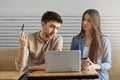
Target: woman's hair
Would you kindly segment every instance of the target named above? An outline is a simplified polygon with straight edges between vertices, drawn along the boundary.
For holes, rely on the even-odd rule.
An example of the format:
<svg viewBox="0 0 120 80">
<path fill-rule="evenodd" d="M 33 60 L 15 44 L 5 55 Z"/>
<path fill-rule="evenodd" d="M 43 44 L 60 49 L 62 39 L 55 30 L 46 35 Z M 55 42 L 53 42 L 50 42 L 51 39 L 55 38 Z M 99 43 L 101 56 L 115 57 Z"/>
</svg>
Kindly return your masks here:
<svg viewBox="0 0 120 80">
<path fill-rule="evenodd" d="M 85 36 L 85 31 L 83 29 L 83 21 L 85 14 L 91 15 L 90 16 L 90 18 L 92 26 L 92 35 L 91 33 L 92 40 L 89 51 L 89 56 L 90 60 L 94 62 L 95 64 L 97 61 L 98 55 L 101 55 L 101 59 L 103 56 L 103 49 L 104 49 L 102 41 L 102 34 L 100 28 L 100 16 L 97 10 L 93 9 L 89 9 L 87 10 L 83 13 L 82 20 L 82 27 L 81 31 L 79 35 L 84 34 Z M 99 53 L 101 54 L 98 54 Z"/>
<path fill-rule="evenodd" d="M 60 15 L 58 13 L 51 11 L 46 11 L 43 15 L 41 21 L 42 23 L 42 20 L 45 24 L 46 23 L 53 20 L 54 21 L 59 22 L 57 23 L 62 23 L 63 22 Z"/>
</svg>

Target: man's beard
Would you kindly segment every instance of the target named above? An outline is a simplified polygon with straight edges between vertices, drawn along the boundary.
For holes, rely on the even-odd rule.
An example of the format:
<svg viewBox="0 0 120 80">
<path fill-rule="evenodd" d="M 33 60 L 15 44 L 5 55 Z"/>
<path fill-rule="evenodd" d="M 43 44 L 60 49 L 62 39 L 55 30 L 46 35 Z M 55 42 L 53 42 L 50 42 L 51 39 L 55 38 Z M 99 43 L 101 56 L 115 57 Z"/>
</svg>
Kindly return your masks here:
<svg viewBox="0 0 120 80">
<path fill-rule="evenodd" d="M 54 35 L 53 31 L 52 33 L 48 33 L 44 32 L 46 38 L 47 38 L 51 39 Z"/>
</svg>

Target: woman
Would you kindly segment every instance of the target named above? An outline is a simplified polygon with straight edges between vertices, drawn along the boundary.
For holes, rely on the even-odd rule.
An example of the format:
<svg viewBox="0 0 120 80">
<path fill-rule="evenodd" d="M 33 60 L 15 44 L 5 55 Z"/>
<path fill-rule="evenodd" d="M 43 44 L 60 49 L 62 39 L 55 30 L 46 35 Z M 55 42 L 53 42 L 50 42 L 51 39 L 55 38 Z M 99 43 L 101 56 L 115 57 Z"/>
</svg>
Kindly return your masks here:
<svg viewBox="0 0 120 80">
<path fill-rule="evenodd" d="M 90 70 L 94 69 L 98 71 L 99 75 L 99 80 L 108 80 L 109 78 L 107 71 L 107 70 L 111 68 L 111 47 L 109 39 L 101 33 L 100 26 L 100 16 L 97 10 L 93 9 L 89 9 L 85 11 L 82 17 L 82 24 L 81 31 L 78 35 L 73 37 L 71 45 L 71 50 L 81 50 L 81 57 L 82 59 L 87 58 L 89 58 L 91 65 L 87 66 L 86 67 L 83 63 L 82 65 L 82 69 L 85 70 Z"/>
</svg>

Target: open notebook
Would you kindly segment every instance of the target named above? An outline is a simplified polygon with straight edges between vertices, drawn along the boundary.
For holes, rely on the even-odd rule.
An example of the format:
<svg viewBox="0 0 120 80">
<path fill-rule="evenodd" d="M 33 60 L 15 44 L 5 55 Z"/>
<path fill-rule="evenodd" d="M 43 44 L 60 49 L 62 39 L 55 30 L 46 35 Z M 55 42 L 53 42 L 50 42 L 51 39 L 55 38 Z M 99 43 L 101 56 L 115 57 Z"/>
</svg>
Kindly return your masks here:
<svg viewBox="0 0 120 80">
<path fill-rule="evenodd" d="M 46 72 L 60 72 L 75 71 L 80 71 L 81 69 L 81 65 L 80 67 L 81 61 L 81 51 L 79 50 L 72 50 L 68 51 L 47 51 L 45 54 L 45 68 Z"/>
</svg>

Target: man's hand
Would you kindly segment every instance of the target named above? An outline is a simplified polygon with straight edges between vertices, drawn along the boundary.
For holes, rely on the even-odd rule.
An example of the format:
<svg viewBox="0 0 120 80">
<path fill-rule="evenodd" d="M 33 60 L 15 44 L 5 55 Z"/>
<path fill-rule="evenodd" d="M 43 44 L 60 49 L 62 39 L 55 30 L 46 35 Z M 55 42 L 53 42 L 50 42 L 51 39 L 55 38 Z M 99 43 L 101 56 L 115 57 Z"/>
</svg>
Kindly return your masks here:
<svg viewBox="0 0 120 80">
<path fill-rule="evenodd" d="M 23 48 L 24 48 L 27 41 L 27 37 L 24 33 L 24 31 L 20 31 L 19 36 L 20 47 Z"/>
</svg>

